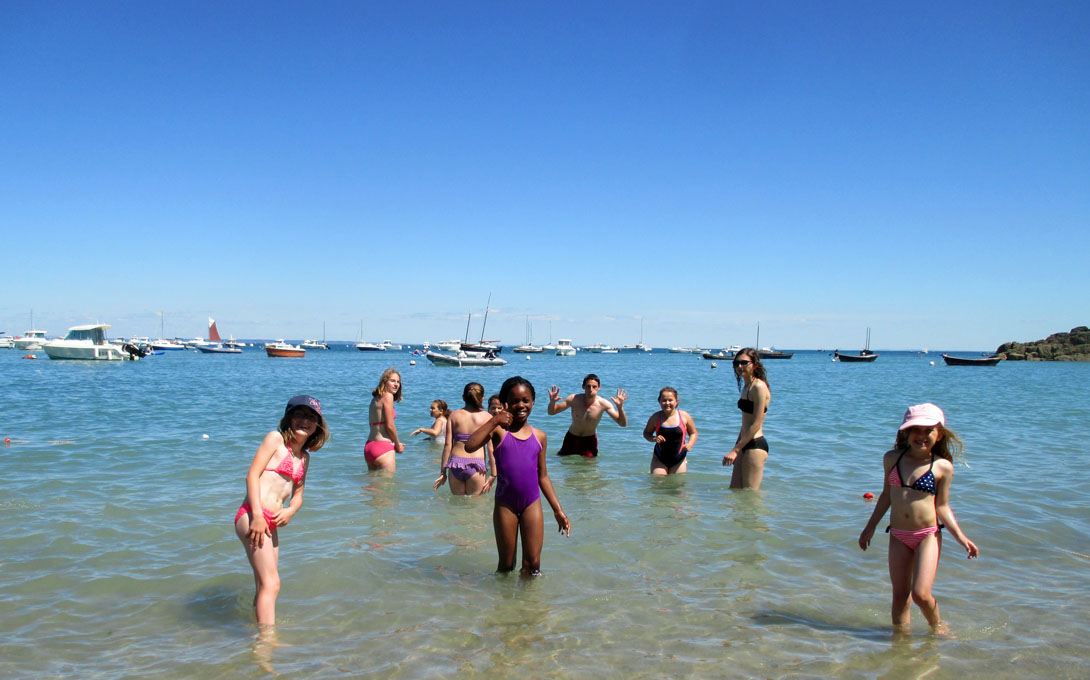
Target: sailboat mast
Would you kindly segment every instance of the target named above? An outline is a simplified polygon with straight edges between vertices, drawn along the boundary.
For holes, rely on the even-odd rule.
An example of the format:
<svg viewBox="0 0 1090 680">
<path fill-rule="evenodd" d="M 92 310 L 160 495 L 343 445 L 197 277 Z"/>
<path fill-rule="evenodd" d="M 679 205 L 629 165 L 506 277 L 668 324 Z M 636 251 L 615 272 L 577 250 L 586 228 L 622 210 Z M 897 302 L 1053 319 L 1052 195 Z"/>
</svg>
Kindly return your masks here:
<svg viewBox="0 0 1090 680">
<path fill-rule="evenodd" d="M 468 345 L 468 336 L 470 325 L 472 313 L 471 311 L 467 313 L 467 327 L 466 329 L 464 343 Z"/>
<path fill-rule="evenodd" d="M 482 324 L 482 328 L 480 342 L 482 343 L 484 342 L 484 338 L 490 302 L 490 292 L 486 304 L 486 308 Z"/>
</svg>

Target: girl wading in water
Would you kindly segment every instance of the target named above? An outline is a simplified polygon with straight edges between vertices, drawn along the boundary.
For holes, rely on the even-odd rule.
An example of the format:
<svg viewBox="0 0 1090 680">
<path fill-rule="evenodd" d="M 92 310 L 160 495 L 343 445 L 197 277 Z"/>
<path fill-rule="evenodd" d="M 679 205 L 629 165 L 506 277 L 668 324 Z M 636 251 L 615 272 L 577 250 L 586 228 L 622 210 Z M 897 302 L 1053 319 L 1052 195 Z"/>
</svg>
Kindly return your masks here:
<svg viewBox="0 0 1090 680">
<path fill-rule="evenodd" d="M 722 465 L 733 467 L 730 489 L 745 488 L 759 489 L 762 481 L 765 463 L 769 455 L 769 448 L 763 432 L 763 425 L 770 400 L 770 392 L 764 367 L 756 350 L 750 347 L 737 352 L 732 362 L 740 392 L 737 406 L 742 413 L 742 424 L 734 447 L 723 458 Z"/>
</svg>

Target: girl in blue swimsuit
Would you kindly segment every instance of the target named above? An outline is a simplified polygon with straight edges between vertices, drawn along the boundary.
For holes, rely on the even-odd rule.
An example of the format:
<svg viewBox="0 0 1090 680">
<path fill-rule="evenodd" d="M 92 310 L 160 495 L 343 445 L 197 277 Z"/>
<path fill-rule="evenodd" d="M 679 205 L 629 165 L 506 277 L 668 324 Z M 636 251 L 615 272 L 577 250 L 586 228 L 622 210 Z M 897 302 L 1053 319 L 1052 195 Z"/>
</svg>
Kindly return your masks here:
<svg viewBox="0 0 1090 680">
<path fill-rule="evenodd" d="M 496 487 L 493 521 L 499 558 L 497 572 L 513 571 L 516 556 L 518 535 L 522 535 L 522 576 L 540 575 L 540 554 L 543 541 L 544 523 L 540 497 L 542 493 L 551 507 L 561 533 L 570 536 L 571 522 L 560 506 L 546 468 L 546 433 L 528 424 L 528 417 L 533 408 L 536 395 L 531 383 L 517 376 L 504 381 L 499 397 L 506 407 L 476 430 L 465 444 L 465 451 L 472 453 L 488 443 L 492 444 L 498 477 Z"/>
<path fill-rule="evenodd" d="M 941 409 L 932 403 L 914 405 L 907 410 L 897 435 L 895 447 L 885 454 L 883 464 L 883 489 L 869 520 L 859 537 L 859 547 L 866 550 L 877 526 L 888 509 L 890 517 L 888 560 L 892 590 L 891 619 L 896 630 L 907 633 L 910 626 L 910 604 L 914 600 L 936 633 L 947 633 L 947 626 L 941 619 L 938 604 L 931 591 L 936 576 L 942 545 L 940 530 L 944 528 L 966 549 L 970 559 L 978 556 L 979 548 L 962 532 L 949 503 L 949 493 L 953 472 L 953 456 L 961 453 L 961 440 L 945 426 L 945 417 Z"/>
<path fill-rule="evenodd" d="M 687 470 L 687 455 L 697 441 L 698 435 L 694 422 L 690 414 L 678 408 L 679 401 L 676 390 L 671 387 L 665 387 L 660 390 L 658 400 L 661 410 L 650 417 L 643 431 L 644 438 L 655 444 L 650 469 L 652 475 L 681 474 Z"/>
</svg>

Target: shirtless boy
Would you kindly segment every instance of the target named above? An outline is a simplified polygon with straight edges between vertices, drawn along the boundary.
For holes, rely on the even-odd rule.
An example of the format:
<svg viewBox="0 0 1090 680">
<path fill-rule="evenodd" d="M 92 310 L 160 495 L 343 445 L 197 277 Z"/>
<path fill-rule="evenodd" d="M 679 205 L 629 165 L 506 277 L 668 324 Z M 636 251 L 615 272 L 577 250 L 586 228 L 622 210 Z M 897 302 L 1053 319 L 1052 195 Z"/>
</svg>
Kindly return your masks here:
<svg viewBox="0 0 1090 680">
<path fill-rule="evenodd" d="M 572 394 L 563 400 L 559 400 L 559 389 L 555 384 L 550 388 L 548 411 L 550 416 L 571 408 L 572 423 L 565 437 L 558 455 L 581 455 L 585 457 L 596 457 L 598 453 L 598 445 L 596 429 L 602 417 L 606 412 L 621 427 L 627 426 L 627 417 L 623 409 L 623 404 L 628 395 L 624 389 L 618 389 L 615 397 L 607 399 L 598 395 L 601 380 L 594 374 L 588 374 L 583 381 L 584 394 Z"/>
</svg>

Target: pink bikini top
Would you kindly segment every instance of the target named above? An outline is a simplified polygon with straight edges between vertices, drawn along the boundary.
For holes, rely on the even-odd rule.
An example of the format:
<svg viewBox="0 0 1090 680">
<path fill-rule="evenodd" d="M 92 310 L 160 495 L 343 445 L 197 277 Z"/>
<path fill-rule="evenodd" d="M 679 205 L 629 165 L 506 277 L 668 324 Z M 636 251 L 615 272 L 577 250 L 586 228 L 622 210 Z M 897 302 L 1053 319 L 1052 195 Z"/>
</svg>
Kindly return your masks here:
<svg viewBox="0 0 1090 680">
<path fill-rule="evenodd" d="M 305 474 L 304 464 L 300 464 L 298 472 L 295 469 L 291 448 L 289 446 L 288 451 L 288 455 L 284 457 L 279 465 L 275 468 L 266 468 L 265 471 L 273 471 L 287 478 L 291 479 L 296 485 L 304 478 Z"/>
</svg>

